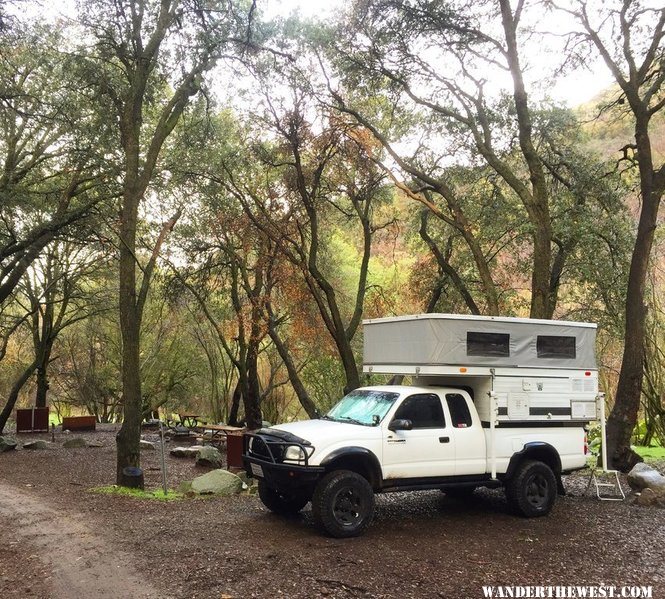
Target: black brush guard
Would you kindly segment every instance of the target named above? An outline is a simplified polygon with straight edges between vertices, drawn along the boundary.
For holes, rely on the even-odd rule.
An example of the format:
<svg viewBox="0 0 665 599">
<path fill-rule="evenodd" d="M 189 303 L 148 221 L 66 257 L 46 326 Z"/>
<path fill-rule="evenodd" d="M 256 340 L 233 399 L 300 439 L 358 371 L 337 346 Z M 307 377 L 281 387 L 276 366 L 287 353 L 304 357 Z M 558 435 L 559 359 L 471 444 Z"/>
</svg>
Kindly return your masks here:
<svg viewBox="0 0 665 599">
<path fill-rule="evenodd" d="M 267 433 L 259 431 L 254 433 L 245 433 L 243 437 L 243 465 L 248 476 L 262 480 L 270 487 L 280 492 L 291 493 L 298 491 L 311 492 L 319 479 L 326 470 L 322 466 L 309 466 L 309 460 L 315 448 L 302 440 L 280 438 Z M 283 458 L 287 448 L 292 446 L 298 447 L 304 453 L 304 459 L 298 463 L 284 462 Z M 252 446 L 250 451 L 250 441 Z"/>
</svg>

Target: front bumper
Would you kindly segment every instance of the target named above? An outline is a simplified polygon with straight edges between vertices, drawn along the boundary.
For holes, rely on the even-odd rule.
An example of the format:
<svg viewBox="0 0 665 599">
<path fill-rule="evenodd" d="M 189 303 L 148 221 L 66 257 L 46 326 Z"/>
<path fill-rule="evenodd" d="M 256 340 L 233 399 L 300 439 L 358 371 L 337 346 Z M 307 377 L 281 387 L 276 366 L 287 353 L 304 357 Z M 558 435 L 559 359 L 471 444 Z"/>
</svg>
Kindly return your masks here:
<svg viewBox="0 0 665 599">
<path fill-rule="evenodd" d="M 279 460 L 279 455 L 274 455 L 274 446 L 287 445 L 300 445 L 296 443 L 271 440 L 269 444 L 273 449 L 268 449 L 267 439 L 255 433 L 248 433 L 244 435 L 243 450 L 243 466 L 247 475 L 259 480 L 263 480 L 267 486 L 281 492 L 287 493 L 292 492 L 311 492 L 325 472 L 325 468 L 321 466 L 310 466 L 305 458 L 305 464 L 286 463 Z M 249 438 L 258 438 L 264 443 L 267 450 L 264 455 L 258 456 L 249 450 Z M 308 451 L 303 447 L 306 456 Z"/>
</svg>

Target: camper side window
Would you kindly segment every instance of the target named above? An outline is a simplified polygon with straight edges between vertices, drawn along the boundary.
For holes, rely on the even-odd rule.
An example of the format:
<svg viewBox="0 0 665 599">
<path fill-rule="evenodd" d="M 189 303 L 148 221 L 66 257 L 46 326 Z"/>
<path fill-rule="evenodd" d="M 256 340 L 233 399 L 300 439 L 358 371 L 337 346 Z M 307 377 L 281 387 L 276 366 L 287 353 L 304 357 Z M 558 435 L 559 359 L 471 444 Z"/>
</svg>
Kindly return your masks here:
<svg viewBox="0 0 665 599">
<path fill-rule="evenodd" d="M 576 356 L 576 339 L 572 336 L 539 336 L 537 338 L 537 354 L 538 358 L 570 358 L 574 359 Z"/>
<path fill-rule="evenodd" d="M 412 429 L 439 428 L 445 428 L 445 421 L 441 401 L 438 395 L 430 394 L 420 394 L 407 397 L 402 403 L 397 410 L 394 417 L 396 419 L 404 419 L 412 421 Z"/>
<path fill-rule="evenodd" d="M 465 398 L 460 394 L 454 393 L 456 394 L 447 394 L 446 398 L 450 414 L 453 428 L 464 428 L 472 426 L 472 418 Z"/>
<path fill-rule="evenodd" d="M 497 357 L 506 357 L 510 356 L 510 335 L 505 333 L 467 332 L 467 356 L 474 356 Z"/>
</svg>

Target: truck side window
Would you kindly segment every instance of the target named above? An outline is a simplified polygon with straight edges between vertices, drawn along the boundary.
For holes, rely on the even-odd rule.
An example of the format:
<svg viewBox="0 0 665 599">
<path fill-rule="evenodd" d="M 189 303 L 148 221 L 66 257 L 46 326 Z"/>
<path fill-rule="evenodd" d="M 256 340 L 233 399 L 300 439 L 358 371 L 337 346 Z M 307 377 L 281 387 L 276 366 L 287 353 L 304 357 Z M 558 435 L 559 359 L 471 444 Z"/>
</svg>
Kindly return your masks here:
<svg viewBox="0 0 665 599">
<path fill-rule="evenodd" d="M 430 394 L 420 394 L 410 396 L 405 399 L 397 410 L 394 417 L 396 419 L 406 419 L 412 421 L 412 429 L 441 428 L 445 428 L 445 421 L 441 401 L 438 395 Z"/>
<path fill-rule="evenodd" d="M 453 427 L 458 428 L 464 428 L 472 426 L 472 418 L 465 398 L 460 394 L 447 394 L 446 398 L 451 417 Z"/>
</svg>

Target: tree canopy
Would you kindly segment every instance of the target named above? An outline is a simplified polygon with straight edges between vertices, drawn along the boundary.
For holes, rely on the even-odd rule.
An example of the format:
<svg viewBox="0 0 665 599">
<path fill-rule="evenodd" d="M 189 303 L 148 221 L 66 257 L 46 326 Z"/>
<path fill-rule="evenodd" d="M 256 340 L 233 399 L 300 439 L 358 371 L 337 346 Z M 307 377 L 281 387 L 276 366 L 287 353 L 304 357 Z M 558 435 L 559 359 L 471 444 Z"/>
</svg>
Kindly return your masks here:
<svg viewBox="0 0 665 599">
<path fill-rule="evenodd" d="M 661 332 L 659 206 L 665 187 L 663 30 L 665 10 L 634 0 L 618 0 L 601 4 L 482 0 L 354 0 L 329 22 L 265 16 L 260 1 L 200 2 L 192 0 L 85 0 L 73 20 L 20 15 L 10 6 L 0 14 L 0 351 L 1 431 L 16 404 L 49 404 L 58 411 L 87 410 L 102 421 L 120 420 L 116 479 L 122 483 L 122 469 L 139 464 L 140 421 L 156 410 L 196 409 L 213 420 L 258 427 L 265 420 L 311 417 L 366 381 L 361 368 L 362 318 L 427 311 L 591 320 L 601 325 L 598 351 L 612 411 L 609 430 L 613 461 L 624 469 L 632 463 L 631 436 L 638 421 L 645 418 L 650 438 L 663 432 Z M 584 107 L 566 106 L 546 92 L 566 74 L 600 66 L 617 82 Z M 558 48 L 556 56 L 540 56 L 547 45 Z M 564 30 L 549 31 L 553 18 Z"/>
</svg>

